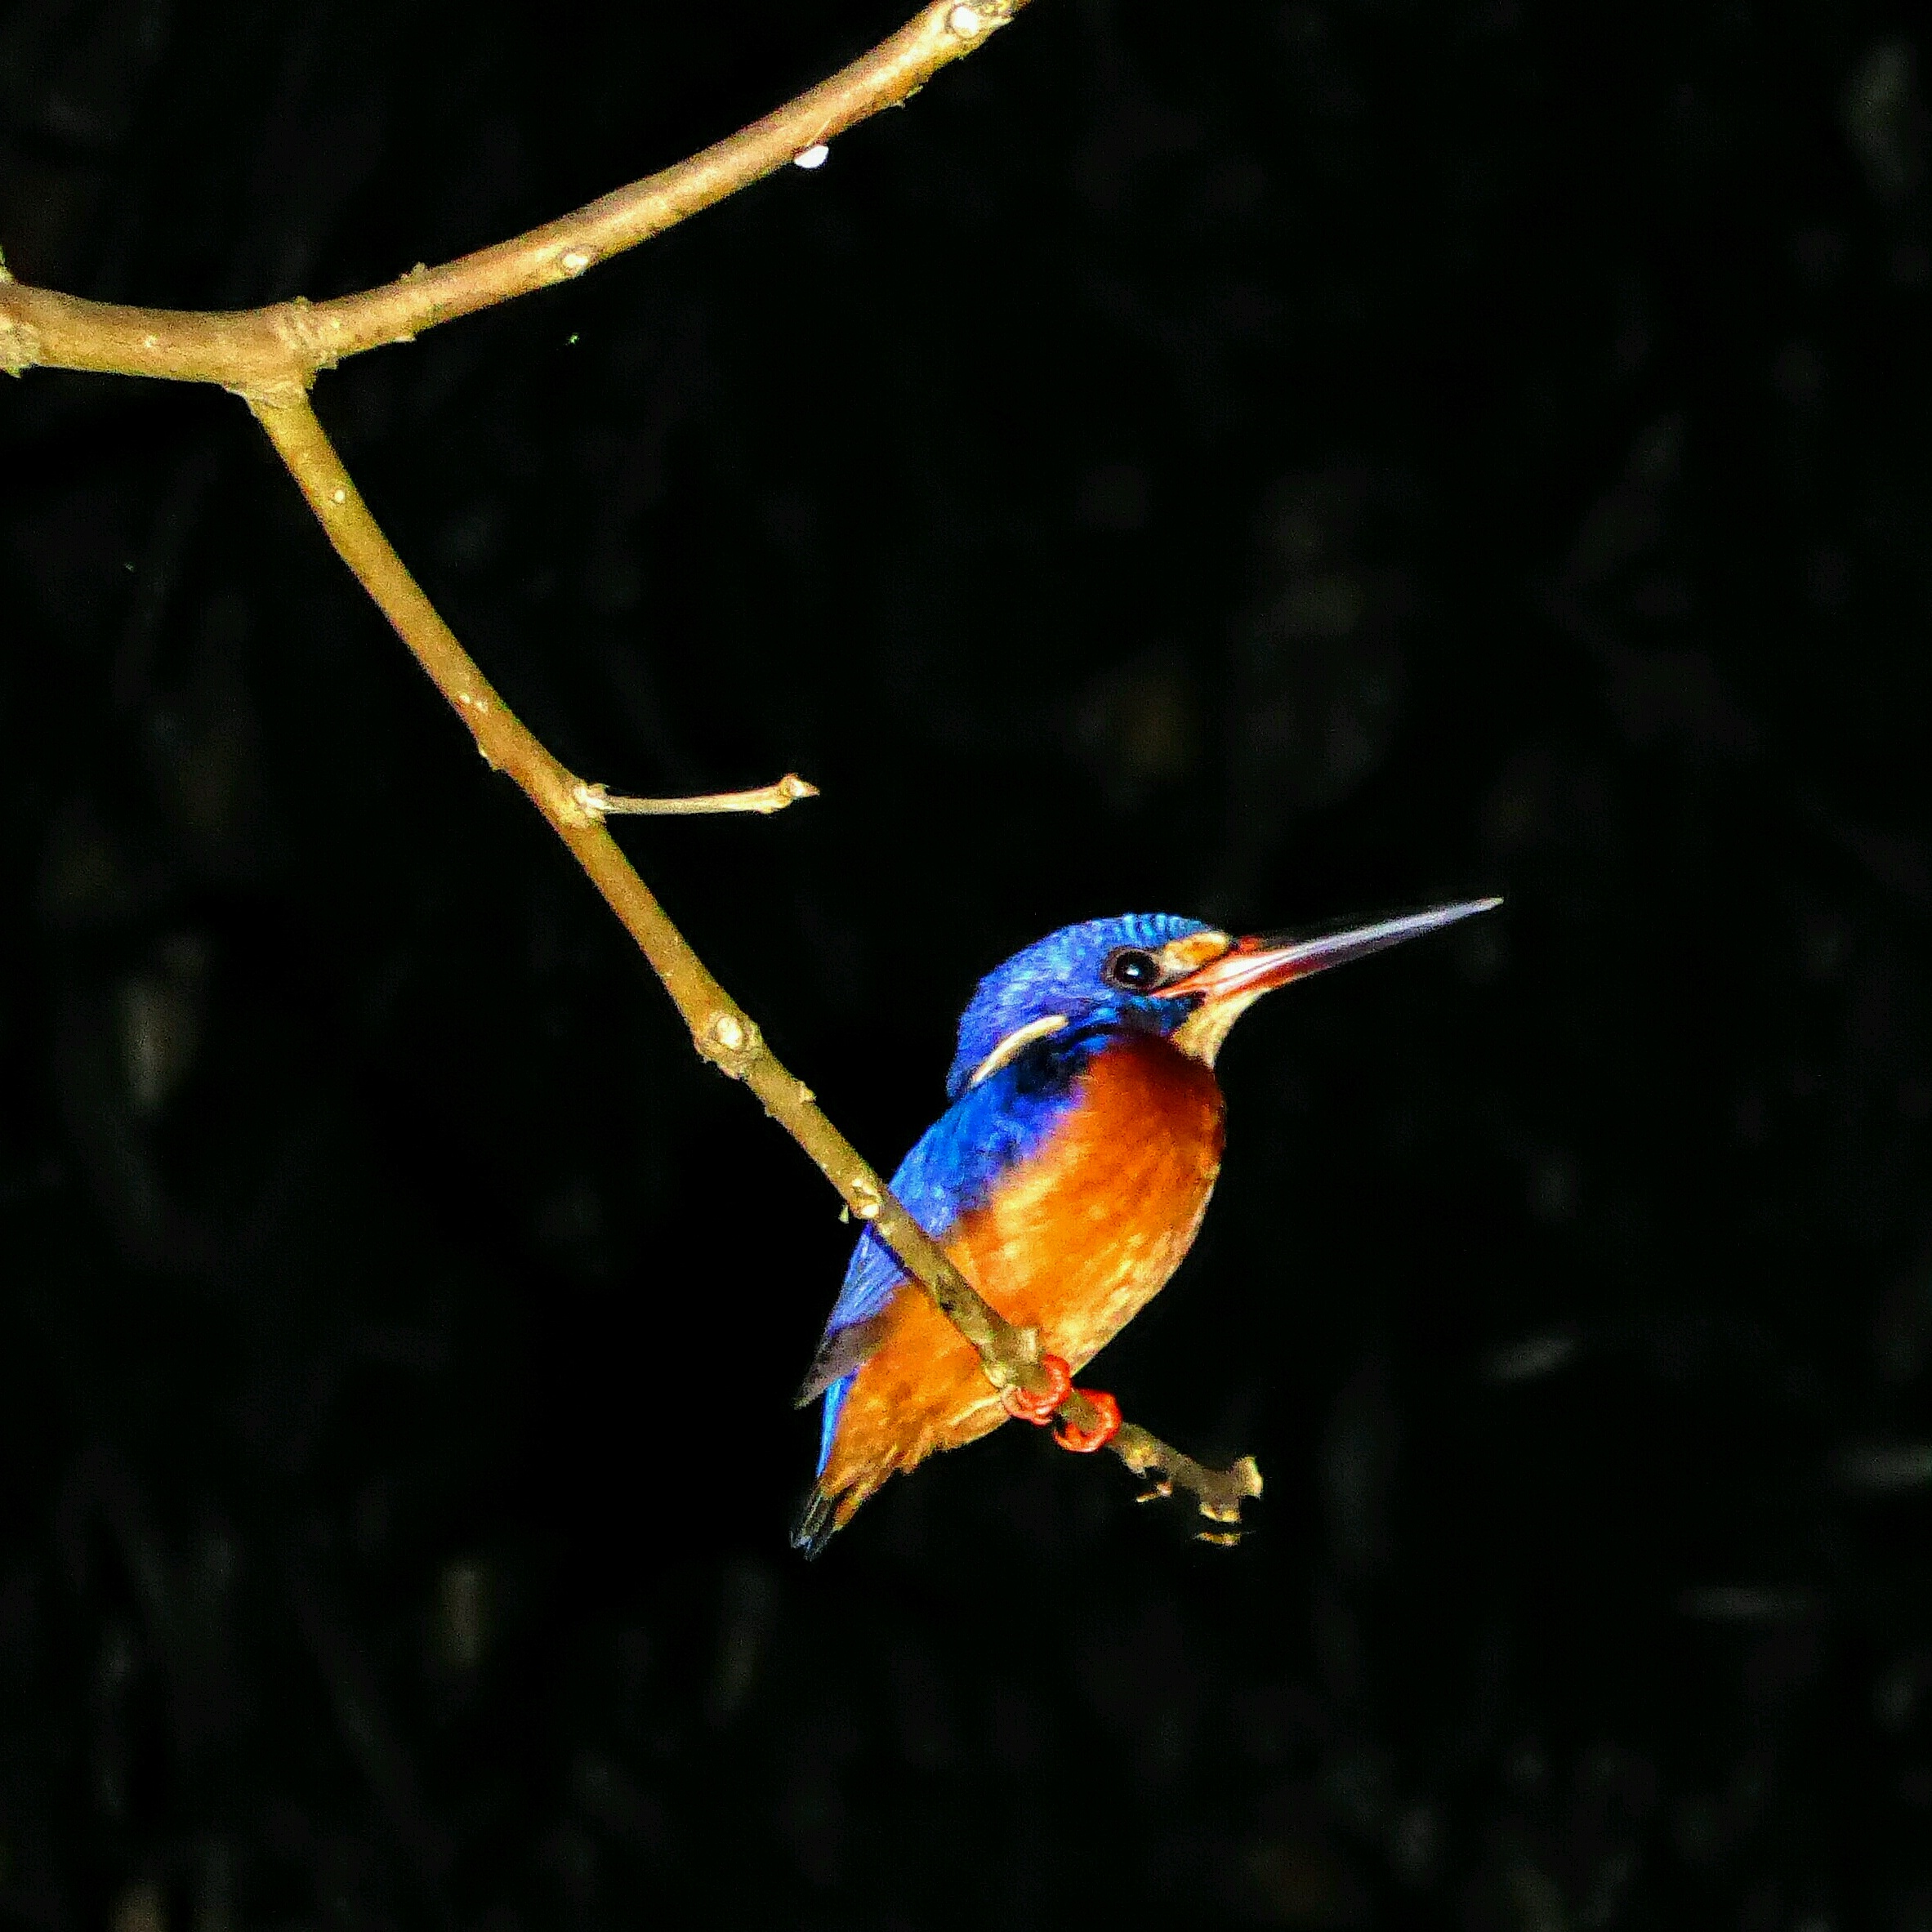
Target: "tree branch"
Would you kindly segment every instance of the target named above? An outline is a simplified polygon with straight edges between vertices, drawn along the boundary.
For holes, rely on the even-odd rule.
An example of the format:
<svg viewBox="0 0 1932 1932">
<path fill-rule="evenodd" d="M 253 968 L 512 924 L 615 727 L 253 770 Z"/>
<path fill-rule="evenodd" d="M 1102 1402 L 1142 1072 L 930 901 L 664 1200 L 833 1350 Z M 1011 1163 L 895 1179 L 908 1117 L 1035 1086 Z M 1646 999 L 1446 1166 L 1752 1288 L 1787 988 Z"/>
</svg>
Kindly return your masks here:
<svg viewBox="0 0 1932 1932">
<path fill-rule="evenodd" d="M 885 108 L 902 103 L 946 65 L 972 51 L 1014 17 L 1028 0 L 934 0 L 904 28 L 828 79 L 761 119 L 694 156 L 520 235 L 432 269 L 420 265 L 388 285 L 316 303 L 301 297 L 261 309 L 229 312 L 179 311 L 93 302 L 0 278 L 0 368 L 16 375 L 35 365 L 212 382 L 247 391 L 293 381 L 307 387 L 318 371 L 374 347 L 409 340 L 431 327 L 537 289 L 577 279 L 609 257 L 636 246 L 763 177 Z"/>
<path fill-rule="evenodd" d="M 344 358 L 558 280 L 566 280 L 743 187 L 884 107 L 900 101 L 1014 16 L 1028 0 L 940 0 L 839 74 L 704 153 L 524 235 L 384 288 L 315 305 L 301 301 L 222 315 L 97 304 L 14 283 L 0 262 L 0 368 L 60 367 L 218 383 L 243 395 L 340 555 L 471 731 L 484 760 L 513 779 L 574 855 L 663 982 L 703 1056 L 751 1089 L 826 1176 L 859 1220 L 871 1225 L 978 1354 L 993 1385 L 1048 1394 L 1037 1332 L 1015 1327 L 979 1294 L 771 1052 L 756 1024 L 716 980 L 628 862 L 603 822 L 614 811 L 777 810 L 812 790 L 792 775 L 757 792 L 683 801 L 617 801 L 567 770 L 511 712 L 416 582 L 364 503 L 306 399 L 316 373 Z M 1261 1479 L 1252 1457 L 1223 1471 L 1199 1464 L 1135 1425 L 1122 1425 L 1109 1446 L 1131 1470 L 1154 1479 L 1149 1498 L 1183 1488 L 1213 1522 L 1237 1524 L 1243 1500 L 1260 1494 Z M 1070 1390 L 1056 1412 L 1076 1429 L 1091 1433 L 1102 1418 L 1085 1395 Z"/>
<path fill-rule="evenodd" d="M 992 1383 L 1045 1395 L 1052 1385 L 1042 1367 L 1037 1333 L 1009 1323 L 970 1284 L 817 1105 L 814 1095 L 771 1052 L 755 1023 L 712 975 L 623 854 L 585 795 L 593 790 L 567 770 L 506 707 L 419 587 L 365 505 L 305 395 L 297 390 L 246 399 L 341 556 L 470 729 L 486 762 L 514 779 L 572 852 L 654 969 L 687 1024 L 698 1053 L 750 1088 L 837 1189 L 854 1216 L 872 1225 L 978 1354 Z M 1136 1426 L 1123 1424 L 1109 1445 L 1131 1470 L 1189 1490 L 1204 1515 L 1218 1522 L 1238 1522 L 1241 1501 L 1260 1494 L 1260 1476 L 1252 1457 L 1223 1471 L 1199 1464 Z M 1078 1430 L 1093 1431 L 1101 1417 L 1083 1394 L 1070 1390 L 1056 1412 Z"/>
</svg>

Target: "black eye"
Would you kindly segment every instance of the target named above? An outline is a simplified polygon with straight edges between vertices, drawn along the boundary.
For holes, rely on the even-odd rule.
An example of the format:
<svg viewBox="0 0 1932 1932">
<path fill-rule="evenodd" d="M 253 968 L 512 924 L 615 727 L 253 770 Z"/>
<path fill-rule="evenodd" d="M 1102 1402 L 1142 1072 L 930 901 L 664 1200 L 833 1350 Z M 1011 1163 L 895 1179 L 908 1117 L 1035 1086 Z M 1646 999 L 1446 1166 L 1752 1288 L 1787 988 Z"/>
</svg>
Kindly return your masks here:
<svg viewBox="0 0 1932 1932">
<path fill-rule="evenodd" d="M 1154 956 L 1145 949 L 1127 947 L 1118 948 L 1109 957 L 1102 970 L 1102 976 L 1109 984 L 1126 990 L 1142 990 L 1155 985 L 1162 977 L 1161 968 Z"/>
</svg>

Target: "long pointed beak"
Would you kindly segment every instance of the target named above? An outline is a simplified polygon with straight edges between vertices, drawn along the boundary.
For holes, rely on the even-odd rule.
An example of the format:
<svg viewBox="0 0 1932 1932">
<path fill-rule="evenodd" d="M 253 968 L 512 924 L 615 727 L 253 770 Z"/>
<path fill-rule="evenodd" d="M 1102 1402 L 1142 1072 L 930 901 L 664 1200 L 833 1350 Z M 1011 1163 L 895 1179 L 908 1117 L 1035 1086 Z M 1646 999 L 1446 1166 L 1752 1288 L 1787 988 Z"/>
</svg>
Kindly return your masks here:
<svg viewBox="0 0 1932 1932">
<path fill-rule="evenodd" d="M 1238 939 L 1226 953 L 1159 989 L 1162 997 L 1199 996 L 1208 1005 L 1237 997 L 1246 999 L 1320 971 L 1361 958 L 1500 906 L 1501 898 L 1492 897 L 1444 905 L 1314 937 L 1291 939 L 1284 935 L 1254 935 Z"/>
</svg>

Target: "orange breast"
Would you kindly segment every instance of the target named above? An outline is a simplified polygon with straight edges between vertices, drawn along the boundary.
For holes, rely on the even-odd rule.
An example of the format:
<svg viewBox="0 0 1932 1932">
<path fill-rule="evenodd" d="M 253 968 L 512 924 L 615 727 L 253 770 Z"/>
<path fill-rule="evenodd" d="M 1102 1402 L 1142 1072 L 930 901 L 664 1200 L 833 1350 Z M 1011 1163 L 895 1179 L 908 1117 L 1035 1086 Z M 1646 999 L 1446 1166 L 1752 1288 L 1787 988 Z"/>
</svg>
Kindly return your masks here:
<svg viewBox="0 0 1932 1932">
<path fill-rule="evenodd" d="M 1162 1041 L 1131 1035 L 1097 1056 L 1082 1077 L 1079 1099 L 1035 1157 L 1006 1176 L 987 1202 L 960 1218 L 941 1245 L 988 1300 L 1013 1323 L 1039 1328 L 1042 1346 L 1078 1370 L 1164 1285 L 1194 1241 L 1218 1172 L 1223 1144 L 1223 1100 L 1211 1070 Z M 850 1390 L 820 1488 L 841 1497 L 836 1519 L 841 1524 L 895 1469 L 909 1469 L 933 1451 L 957 1447 L 990 1431 L 1006 1417 L 974 1352 L 917 1287 L 907 1286 L 893 1300 L 884 1336 Z"/>
</svg>

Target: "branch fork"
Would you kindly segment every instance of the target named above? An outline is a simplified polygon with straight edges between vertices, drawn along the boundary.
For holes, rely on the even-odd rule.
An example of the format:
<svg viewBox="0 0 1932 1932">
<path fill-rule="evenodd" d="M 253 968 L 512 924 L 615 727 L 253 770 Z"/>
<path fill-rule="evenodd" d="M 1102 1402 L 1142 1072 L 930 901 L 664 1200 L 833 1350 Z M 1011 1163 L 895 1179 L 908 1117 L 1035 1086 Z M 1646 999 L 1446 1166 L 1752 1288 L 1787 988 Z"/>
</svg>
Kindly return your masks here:
<svg viewBox="0 0 1932 1932">
<path fill-rule="evenodd" d="M 872 1226 L 971 1347 L 996 1389 L 1026 1390 L 1082 1435 L 1100 1428 L 1102 1412 L 1078 1390 L 1058 1386 L 1043 1366 L 1038 1332 L 1011 1324 L 979 1294 L 818 1106 L 811 1091 L 780 1064 L 752 1020 L 711 974 L 617 846 L 605 823 L 612 816 L 777 812 L 816 792 L 794 773 L 755 790 L 671 800 L 619 797 L 569 771 L 505 704 L 403 563 L 360 496 L 307 399 L 316 376 L 343 359 L 525 292 L 570 279 L 794 160 L 883 108 L 904 103 L 935 74 L 1011 20 L 1028 0 L 935 0 L 899 31 L 832 78 L 724 141 L 551 222 L 437 268 L 418 265 L 390 284 L 317 303 L 301 298 L 246 312 L 182 312 L 93 302 L 16 282 L 0 259 L 0 368 L 17 377 L 37 365 L 213 383 L 240 395 L 257 418 L 337 551 L 471 732 L 484 761 L 515 781 L 579 863 L 660 978 L 704 1058 L 749 1088 L 832 1183 L 854 1216 Z M 1134 1474 L 1152 1480 L 1142 1501 L 1187 1491 L 1211 1524 L 1238 1525 L 1243 1502 L 1261 1494 L 1261 1476 L 1252 1457 L 1220 1470 L 1198 1462 L 1136 1425 L 1122 1422 L 1107 1445 Z M 1231 1542 L 1237 1531 L 1202 1531 L 1207 1542 Z"/>
</svg>

